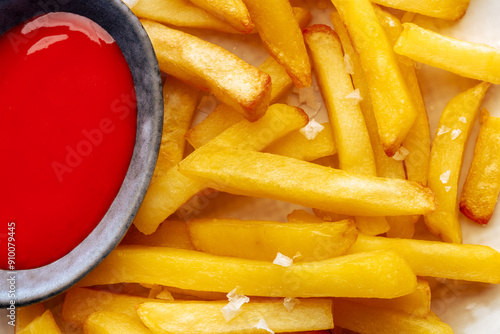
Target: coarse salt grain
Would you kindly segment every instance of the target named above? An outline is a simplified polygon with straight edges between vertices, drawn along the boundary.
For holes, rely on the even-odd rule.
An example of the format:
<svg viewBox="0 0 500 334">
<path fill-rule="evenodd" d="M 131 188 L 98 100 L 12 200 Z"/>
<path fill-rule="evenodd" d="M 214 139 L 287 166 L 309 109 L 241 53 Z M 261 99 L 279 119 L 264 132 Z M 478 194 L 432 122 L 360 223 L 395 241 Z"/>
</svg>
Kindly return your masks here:
<svg viewBox="0 0 500 334">
<path fill-rule="evenodd" d="M 346 96 L 345 98 L 350 99 L 352 99 L 356 101 L 357 102 L 362 101 L 363 99 L 360 93 L 359 89 L 355 89 L 355 90 Z"/>
<path fill-rule="evenodd" d="M 316 138 L 316 137 L 324 128 L 325 127 L 313 119 L 308 123 L 308 124 L 299 130 L 300 133 L 305 136 L 308 140 L 312 140 Z"/>
<path fill-rule="evenodd" d="M 456 129 L 452 131 L 451 134 L 451 139 L 453 140 L 457 138 L 461 133 L 462 131 L 460 129 Z"/>
<path fill-rule="evenodd" d="M 460 118 L 459 116 L 459 121 L 463 123 L 467 123 L 467 121 L 466 117 L 461 116 Z"/>
<path fill-rule="evenodd" d="M 351 57 L 346 53 L 344 56 L 344 61 L 346 72 L 349 74 L 354 74 L 353 65 Z"/>
<path fill-rule="evenodd" d="M 408 155 L 410 153 L 409 150 L 402 146 L 400 146 L 399 150 L 394 154 L 392 158 L 397 161 L 403 161 Z"/>
<path fill-rule="evenodd" d="M 292 311 L 295 306 L 300 303 L 300 300 L 296 298 L 290 297 L 286 297 L 283 303 L 285 307 L 289 312 Z"/>
<path fill-rule="evenodd" d="M 443 184 L 449 183 L 448 182 L 451 174 L 451 170 L 448 170 L 446 171 L 442 174 L 440 175 L 440 179 Z"/>
<path fill-rule="evenodd" d="M 440 129 L 438 131 L 437 136 L 439 136 L 446 133 L 450 132 L 451 130 L 450 128 L 444 125 L 442 125 Z"/>
<path fill-rule="evenodd" d="M 258 321 L 259 322 L 252 327 L 254 328 L 261 329 L 265 330 L 270 333 L 274 334 L 274 331 L 271 330 L 264 319 L 262 318 Z"/>
<path fill-rule="evenodd" d="M 288 267 L 292 265 L 293 264 L 293 260 L 290 258 L 278 252 L 276 257 L 273 262 L 273 264 L 276 264 L 284 267 Z"/>
<path fill-rule="evenodd" d="M 226 321 L 229 321 L 239 314 L 241 306 L 244 304 L 249 302 L 250 300 L 247 296 L 241 295 L 240 296 L 237 292 L 238 286 L 226 295 L 229 301 L 229 303 L 222 308 L 221 311 Z"/>
<path fill-rule="evenodd" d="M 447 192 L 449 192 L 451 188 L 451 186 L 445 186 L 446 193 Z"/>
</svg>

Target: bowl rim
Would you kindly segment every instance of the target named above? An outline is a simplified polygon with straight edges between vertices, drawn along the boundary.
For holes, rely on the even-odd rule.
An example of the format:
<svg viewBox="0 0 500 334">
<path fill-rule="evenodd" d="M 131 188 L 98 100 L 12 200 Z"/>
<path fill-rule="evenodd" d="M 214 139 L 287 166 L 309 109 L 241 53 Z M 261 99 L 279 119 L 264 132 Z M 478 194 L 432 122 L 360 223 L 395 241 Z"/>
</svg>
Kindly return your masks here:
<svg viewBox="0 0 500 334">
<path fill-rule="evenodd" d="M 103 218 L 91 233 L 75 248 L 60 259 L 41 267 L 24 270 L 0 270 L 0 279 L 3 283 L 11 277 L 15 278 L 15 293 L 9 295 L 9 289 L 0 289 L 0 308 L 5 308 L 14 303 L 16 307 L 24 306 L 45 300 L 66 290 L 75 284 L 100 263 L 119 243 L 130 226 L 144 198 L 154 170 L 160 145 L 163 122 L 163 99 L 161 77 L 157 59 L 150 41 L 139 20 L 121 0 L 88 0 L 84 1 L 70 0 L 56 0 L 49 2 L 35 2 L 28 0 L 0 0 L 0 35 L 16 25 L 38 15 L 51 12 L 70 12 L 87 17 L 103 27 L 116 41 L 124 54 L 132 74 L 137 100 L 137 122 L 136 139 L 130 164 L 120 190 Z"/>
</svg>

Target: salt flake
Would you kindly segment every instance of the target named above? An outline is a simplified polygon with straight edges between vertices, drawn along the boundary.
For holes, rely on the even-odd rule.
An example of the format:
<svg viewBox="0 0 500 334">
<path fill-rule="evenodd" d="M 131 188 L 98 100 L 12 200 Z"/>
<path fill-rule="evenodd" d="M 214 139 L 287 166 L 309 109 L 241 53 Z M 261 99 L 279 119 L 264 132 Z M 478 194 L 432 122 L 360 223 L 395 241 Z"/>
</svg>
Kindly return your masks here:
<svg viewBox="0 0 500 334">
<path fill-rule="evenodd" d="M 226 321 L 229 321 L 239 314 L 241 306 L 244 304 L 249 302 L 251 300 L 246 296 L 237 294 L 237 289 L 239 288 L 236 288 L 230 292 L 226 295 L 229 301 L 229 303 L 222 308 L 221 311 Z"/>
<path fill-rule="evenodd" d="M 459 121 L 463 123 L 467 123 L 467 121 L 466 117 L 461 116 L 460 118 L 459 116 Z"/>
<path fill-rule="evenodd" d="M 451 186 L 445 186 L 446 193 L 447 192 L 449 192 L 451 188 Z"/>
<path fill-rule="evenodd" d="M 457 138 L 461 133 L 462 131 L 460 129 L 456 129 L 452 131 L 451 134 L 451 139 L 453 140 Z"/>
<path fill-rule="evenodd" d="M 344 61 L 346 72 L 349 74 L 354 74 L 354 72 L 352 60 L 350 56 L 346 53 L 344 56 Z"/>
<path fill-rule="evenodd" d="M 440 179 L 443 184 L 446 184 L 449 180 L 451 174 L 451 170 L 448 170 L 445 172 L 441 175 L 440 174 Z"/>
<path fill-rule="evenodd" d="M 265 330 L 270 333 L 273 334 L 274 334 L 274 330 L 273 332 L 268 326 L 266 322 L 262 317 L 258 322 L 258 323 L 253 326 L 253 328 L 261 329 Z"/>
<path fill-rule="evenodd" d="M 285 307 L 289 312 L 292 311 L 295 306 L 296 305 L 300 303 L 300 300 L 295 298 L 290 297 L 286 297 L 283 303 Z"/>
<path fill-rule="evenodd" d="M 299 130 L 299 132 L 305 136 L 308 140 L 312 140 L 316 138 L 316 137 L 324 128 L 324 126 L 320 124 L 316 121 L 313 118 L 308 124 Z"/>
<path fill-rule="evenodd" d="M 399 150 L 394 154 L 392 158 L 397 161 L 403 161 L 408 155 L 410 153 L 409 150 L 402 146 L 400 146 Z"/>
<path fill-rule="evenodd" d="M 355 89 L 355 90 L 346 96 L 345 98 L 350 99 L 356 100 L 356 102 L 362 101 L 363 99 L 360 93 L 359 89 Z"/>
<path fill-rule="evenodd" d="M 444 125 L 442 125 L 440 129 L 438 131 L 437 136 L 439 136 L 443 134 L 447 133 L 451 131 L 451 129 Z"/>
<path fill-rule="evenodd" d="M 292 265 L 293 264 L 293 260 L 290 258 L 278 252 L 276 257 L 274 261 L 273 260 L 273 264 L 276 264 L 284 267 L 288 267 Z"/>
</svg>

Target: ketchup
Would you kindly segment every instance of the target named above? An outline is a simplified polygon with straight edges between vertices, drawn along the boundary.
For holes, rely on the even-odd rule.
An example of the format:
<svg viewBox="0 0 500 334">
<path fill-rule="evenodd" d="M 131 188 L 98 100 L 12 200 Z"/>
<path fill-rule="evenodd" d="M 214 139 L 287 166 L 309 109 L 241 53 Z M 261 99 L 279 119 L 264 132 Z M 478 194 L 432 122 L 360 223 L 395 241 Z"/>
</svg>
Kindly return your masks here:
<svg viewBox="0 0 500 334">
<path fill-rule="evenodd" d="M 79 244 L 100 222 L 117 194 L 126 174 L 134 148 L 137 118 L 136 99 L 132 76 L 121 50 L 111 36 L 95 22 L 76 14 L 57 12 L 36 17 L 11 29 L 0 37 L 0 268 L 14 270 L 40 267 L 61 258 Z"/>
</svg>

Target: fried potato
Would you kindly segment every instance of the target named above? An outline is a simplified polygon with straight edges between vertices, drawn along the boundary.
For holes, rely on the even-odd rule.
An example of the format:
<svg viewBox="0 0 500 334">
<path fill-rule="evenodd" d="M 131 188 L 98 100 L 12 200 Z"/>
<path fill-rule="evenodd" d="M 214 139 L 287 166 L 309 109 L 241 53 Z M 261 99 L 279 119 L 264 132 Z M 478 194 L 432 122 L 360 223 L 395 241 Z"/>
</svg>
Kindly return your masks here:
<svg viewBox="0 0 500 334">
<path fill-rule="evenodd" d="M 432 241 L 400 239 L 380 237 L 375 237 L 359 234 L 356 242 L 347 253 L 356 253 L 379 250 L 391 250 L 402 256 L 408 263 L 418 276 L 436 277 L 497 284 L 500 283 L 500 253 L 488 246 L 478 245 L 454 244 L 437 241 Z"/>
<path fill-rule="evenodd" d="M 406 313 L 387 309 L 374 307 L 339 299 L 334 300 L 334 323 L 340 327 L 352 330 L 356 332 L 367 334 L 398 334 L 402 333 L 409 334 L 420 334 L 424 333 L 433 334 L 453 334 L 453 330 L 446 324 L 434 316 L 429 316 L 425 318 L 417 316 L 413 316 Z"/>
<path fill-rule="evenodd" d="M 331 28 L 325 25 L 314 25 L 304 30 L 304 38 L 311 55 L 315 72 L 327 109 L 334 140 L 338 153 L 340 169 L 350 172 L 363 175 L 376 176 L 376 168 L 373 151 L 365 122 L 356 97 L 351 97 L 354 92 L 350 75 L 346 72 L 344 58 L 339 38 Z M 372 235 L 382 234 L 389 230 L 389 226 L 384 217 L 355 217 L 356 225 L 361 232 Z"/>
<path fill-rule="evenodd" d="M 422 14 L 427 16 L 450 20 L 459 20 L 465 13 L 471 0 L 441 0 L 436 2 L 435 0 L 373 0 L 373 2 L 387 7 L 390 7 L 406 11 Z"/>
<path fill-rule="evenodd" d="M 186 27 L 206 29 L 223 32 L 234 33 L 239 32 L 229 24 L 223 21 L 187 0 L 140 0 L 131 10 L 140 18 L 149 19 L 163 23 L 181 27 Z"/>
<path fill-rule="evenodd" d="M 175 220 L 165 220 L 152 235 L 146 235 L 141 232 L 134 226 L 129 229 L 120 244 L 129 245 L 140 245 L 159 246 L 176 248 L 187 249 L 193 249 L 187 230 L 186 223 L 185 221 Z"/>
<path fill-rule="evenodd" d="M 397 59 L 384 31 L 380 24 L 369 0 L 332 0 L 339 13 L 340 17 L 347 29 L 356 50 L 359 54 L 361 63 L 365 74 L 382 144 L 387 155 L 392 156 L 398 151 L 402 142 L 411 128 L 417 116 L 417 111 L 413 99 L 397 63 Z M 392 85 L 387 85 L 388 81 Z"/>
<path fill-rule="evenodd" d="M 349 220 L 337 222 L 306 223 L 308 222 L 283 223 L 268 221 L 245 221 L 233 219 L 196 219 L 188 222 L 188 231 L 193 245 L 196 250 L 218 255 L 260 260 L 272 261 L 281 253 L 296 262 L 322 260 L 344 254 L 352 245 L 356 241 L 357 231 L 353 222 Z"/>
<path fill-rule="evenodd" d="M 490 83 L 482 82 L 466 91 L 459 94 L 448 103 L 441 115 L 436 135 L 433 140 L 428 180 L 428 185 L 435 192 L 438 205 L 437 210 L 425 216 L 425 223 L 427 227 L 433 234 L 441 236 L 442 240 L 449 242 L 462 243 L 462 233 L 458 214 L 458 206 L 457 193 L 463 159 L 464 150 L 474 123 Z"/>
<path fill-rule="evenodd" d="M 139 306 L 137 311 L 142 320 L 155 334 L 166 333 L 194 333 L 199 334 L 208 333 L 262 333 L 262 329 L 258 330 L 258 324 L 264 322 L 272 332 L 303 331 L 309 329 L 326 329 L 333 328 L 332 304 L 331 300 L 316 299 L 314 300 L 302 300 L 289 311 L 282 302 L 270 301 L 246 303 L 242 305 L 236 317 L 228 321 L 223 316 L 222 308 L 229 303 L 223 301 L 205 302 L 207 301 L 175 302 L 167 304 L 146 303 Z"/>
<path fill-rule="evenodd" d="M 216 17 L 226 22 L 238 31 L 247 34 L 252 32 L 254 26 L 244 2 L 240 0 L 191 0 L 192 3 L 204 9 Z"/>
<path fill-rule="evenodd" d="M 153 45 L 161 70 L 201 89 L 210 91 L 220 100 L 229 105 L 249 120 L 254 121 L 261 117 L 265 112 L 269 104 L 271 88 L 271 79 L 268 75 L 242 60 L 223 48 L 194 36 L 149 20 L 140 20 Z"/>
<path fill-rule="evenodd" d="M 394 47 L 395 52 L 406 56 L 423 63 L 452 72 L 461 76 L 489 82 L 496 84 L 500 84 L 500 50 L 484 44 L 468 42 L 445 36 L 418 26 L 412 23 L 403 23 L 404 30 L 399 39 Z"/>
<path fill-rule="evenodd" d="M 413 292 L 416 288 L 416 276 L 401 257 L 389 251 L 373 252 L 342 256 L 319 261 L 298 263 L 285 267 L 270 262 L 212 255 L 201 252 L 163 247 L 131 246 L 118 246 L 98 267 L 77 284 L 83 286 L 110 284 L 125 282 L 136 282 L 169 286 L 185 289 L 228 293 L 237 287 L 245 295 L 269 297 L 355 297 L 394 298 Z"/>
<path fill-rule="evenodd" d="M 488 111 L 484 109 L 481 116 L 481 121 L 482 125 L 476 142 L 473 159 L 463 188 L 460 200 L 460 211 L 470 219 L 480 224 L 487 224 L 494 211 L 500 190 L 500 154 L 500 118 L 490 116 Z"/>
<path fill-rule="evenodd" d="M 203 147 L 194 152 L 179 164 L 179 168 L 182 173 L 206 182 L 211 182 L 211 187 L 218 190 L 240 195 L 270 198 L 349 215 L 379 216 L 424 214 L 433 211 L 436 207 L 433 192 L 417 183 L 403 180 L 388 179 L 358 175 L 335 169 L 272 154 L 224 148 Z"/>
<path fill-rule="evenodd" d="M 311 86 L 311 67 L 300 28 L 297 21 L 294 16 L 292 8 L 288 0 L 261 1 L 259 0 L 244 0 L 246 6 L 264 45 L 268 51 L 284 68 L 293 81 L 295 86 L 299 88 Z"/>
<path fill-rule="evenodd" d="M 108 311 L 101 311 L 90 314 L 84 323 L 83 328 L 84 334 L 132 334 L 130 333 L 139 334 L 152 334 L 152 332 L 139 320 L 125 314 Z"/>
<path fill-rule="evenodd" d="M 273 141 L 282 137 L 291 131 L 305 126 L 308 120 L 307 115 L 300 109 L 281 104 L 273 104 L 262 118 L 255 122 L 250 122 L 244 119 L 231 127 L 210 142 L 207 146 L 229 146 L 241 149 L 254 149 L 261 150 Z M 193 196 L 207 187 L 207 183 L 187 177 L 179 172 L 177 166 L 174 166 L 164 175 L 151 184 L 143 202 L 134 220 L 134 224 L 143 234 L 152 234 L 163 221 Z M 190 218 L 185 213 L 184 218 Z"/>
<path fill-rule="evenodd" d="M 44 305 L 41 303 L 35 303 L 37 304 L 32 304 L 28 306 L 16 308 L 16 314 L 15 329 L 17 333 L 24 328 L 36 318 L 40 316 L 44 313 L 45 309 Z"/>
<path fill-rule="evenodd" d="M 41 333 L 48 334 L 61 334 L 61 331 L 57 325 L 52 314 L 51 310 L 46 310 L 42 315 L 36 318 L 21 330 L 16 333 L 21 334 L 37 334 Z"/>
</svg>

